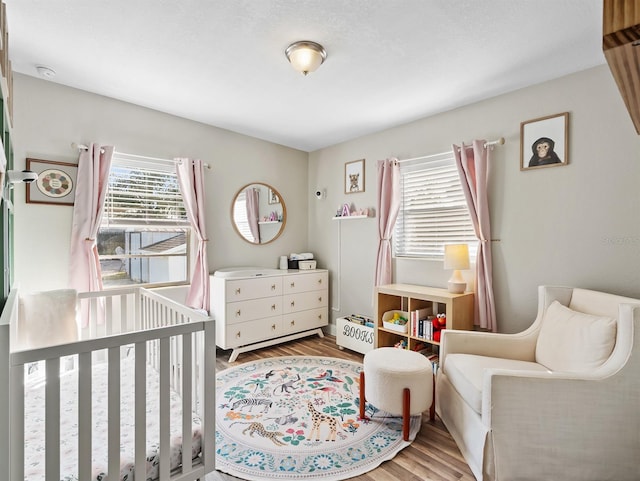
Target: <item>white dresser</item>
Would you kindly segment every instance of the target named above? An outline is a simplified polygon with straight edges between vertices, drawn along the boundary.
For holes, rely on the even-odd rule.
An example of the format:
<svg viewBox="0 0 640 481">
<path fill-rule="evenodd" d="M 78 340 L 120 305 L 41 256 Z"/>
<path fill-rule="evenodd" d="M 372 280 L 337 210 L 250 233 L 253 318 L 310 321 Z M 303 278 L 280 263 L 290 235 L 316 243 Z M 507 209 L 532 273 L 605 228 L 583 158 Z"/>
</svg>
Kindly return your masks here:
<svg viewBox="0 0 640 481">
<path fill-rule="evenodd" d="M 240 353 L 315 334 L 323 337 L 322 326 L 328 325 L 328 271 L 320 269 L 312 270 L 275 270 L 269 269 L 226 272 L 224 278 L 215 274 L 211 276 L 210 311 L 216 322 L 216 344 L 223 349 L 233 349 L 229 362 L 235 361 Z"/>
</svg>

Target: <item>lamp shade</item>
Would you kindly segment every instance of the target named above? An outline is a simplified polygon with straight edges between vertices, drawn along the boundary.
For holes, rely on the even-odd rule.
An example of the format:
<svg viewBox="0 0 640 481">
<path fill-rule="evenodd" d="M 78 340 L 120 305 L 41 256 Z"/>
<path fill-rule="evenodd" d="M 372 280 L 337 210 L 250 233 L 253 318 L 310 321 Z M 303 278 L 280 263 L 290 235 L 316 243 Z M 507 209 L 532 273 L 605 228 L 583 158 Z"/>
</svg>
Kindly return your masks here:
<svg viewBox="0 0 640 481">
<path fill-rule="evenodd" d="M 449 245 L 445 245 L 444 258 L 444 269 L 463 270 L 469 269 L 469 259 L 468 244 L 451 244 Z"/>
<path fill-rule="evenodd" d="M 305 75 L 316 70 L 324 61 L 327 55 L 325 49 L 318 43 L 310 41 L 300 41 L 292 44 L 286 49 L 285 53 L 289 61 L 295 70 L 299 71 Z"/>
</svg>

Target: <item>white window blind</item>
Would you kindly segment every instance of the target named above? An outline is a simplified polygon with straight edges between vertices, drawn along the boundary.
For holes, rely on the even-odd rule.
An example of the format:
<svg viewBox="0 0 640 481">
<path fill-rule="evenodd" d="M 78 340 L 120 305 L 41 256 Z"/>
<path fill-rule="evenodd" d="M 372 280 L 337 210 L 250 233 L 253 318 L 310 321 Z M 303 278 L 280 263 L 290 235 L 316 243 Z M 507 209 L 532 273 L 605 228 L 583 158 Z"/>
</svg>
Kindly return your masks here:
<svg viewBox="0 0 640 481">
<path fill-rule="evenodd" d="M 113 159 L 109 178 L 109 182 L 102 222 L 102 226 L 129 225 L 189 225 L 181 194 L 179 189 L 175 167 L 172 163 L 163 164 L 131 159 L 116 153 Z"/>
<path fill-rule="evenodd" d="M 458 243 L 468 243 L 470 253 L 473 257 L 477 249 L 477 242 L 452 152 L 426 159 L 404 162 L 400 164 L 401 182 L 401 206 L 394 233 L 393 243 L 395 257 L 417 257 L 437 259 L 443 258 L 445 244 Z"/>
<path fill-rule="evenodd" d="M 249 223 L 247 215 L 246 200 L 246 194 L 244 190 L 237 195 L 233 208 L 233 220 L 241 236 L 247 239 L 254 239 L 254 237 L 249 226 Z"/>
<path fill-rule="evenodd" d="M 126 285 L 139 285 L 154 286 L 183 284 L 188 282 L 190 261 L 190 227 L 177 179 L 174 162 L 131 155 L 115 153 L 112 161 L 102 220 L 97 240 L 104 287 L 116 287 Z"/>
</svg>

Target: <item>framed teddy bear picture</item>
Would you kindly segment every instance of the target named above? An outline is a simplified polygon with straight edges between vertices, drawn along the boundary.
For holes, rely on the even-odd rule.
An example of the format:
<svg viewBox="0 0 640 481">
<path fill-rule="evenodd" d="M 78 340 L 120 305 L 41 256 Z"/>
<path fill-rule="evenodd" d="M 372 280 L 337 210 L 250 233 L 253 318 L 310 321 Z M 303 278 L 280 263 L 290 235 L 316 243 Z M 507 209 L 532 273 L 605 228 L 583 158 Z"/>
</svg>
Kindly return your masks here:
<svg viewBox="0 0 640 481">
<path fill-rule="evenodd" d="M 365 192 L 365 159 L 345 163 L 345 193 L 347 194 Z"/>
</svg>

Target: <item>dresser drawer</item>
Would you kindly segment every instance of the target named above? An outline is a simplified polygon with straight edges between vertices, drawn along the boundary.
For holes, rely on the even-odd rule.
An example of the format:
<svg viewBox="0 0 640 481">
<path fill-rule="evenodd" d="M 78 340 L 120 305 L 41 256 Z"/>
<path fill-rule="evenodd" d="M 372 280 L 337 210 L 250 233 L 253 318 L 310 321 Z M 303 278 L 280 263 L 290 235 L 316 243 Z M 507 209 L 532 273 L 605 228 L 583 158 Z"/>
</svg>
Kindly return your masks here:
<svg viewBox="0 0 640 481">
<path fill-rule="evenodd" d="M 281 295 L 282 293 L 282 277 L 266 277 L 262 278 L 240 279 L 226 282 L 226 294 L 225 298 L 226 302 L 230 302 Z"/>
<path fill-rule="evenodd" d="M 227 303 L 225 309 L 225 318 L 227 324 L 233 324 L 268 317 L 282 315 L 282 296 L 277 297 L 271 297 Z"/>
<path fill-rule="evenodd" d="M 285 294 L 283 297 L 283 313 L 291 313 L 316 308 L 328 306 L 328 290 L 311 291 L 294 294 Z"/>
<path fill-rule="evenodd" d="M 328 317 L 327 308 L 324 307 L 293 313 L 283 315 L 283 334 L 288 334 L 324 326 L 328 325 Z"/>
<path fill-rule="evenodd" d="M 227 349 L 234 348 L 262 341 L 283 335 L 282 324 L 282 320 L 281 316 L 270 318 L 265 318 L 226 326 L 224 336 L 224 345 L 221 345 L 222 348 Z"/>
<path fill-rule="evenodd" d="M 286 294 L 310 291 L 325 289 L 328 289 L 328 275 L 326 271 L 316 272 L 285 276 L 283 279 L 283 293 Z"/>
</svg>

